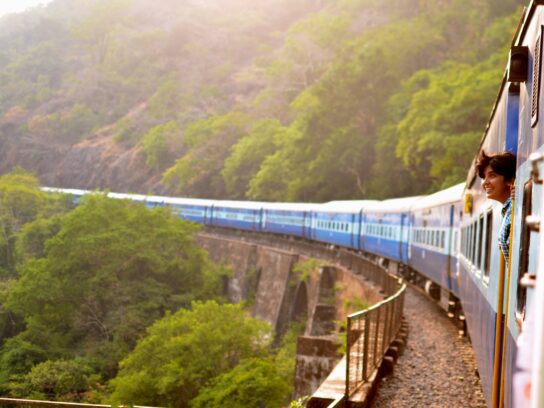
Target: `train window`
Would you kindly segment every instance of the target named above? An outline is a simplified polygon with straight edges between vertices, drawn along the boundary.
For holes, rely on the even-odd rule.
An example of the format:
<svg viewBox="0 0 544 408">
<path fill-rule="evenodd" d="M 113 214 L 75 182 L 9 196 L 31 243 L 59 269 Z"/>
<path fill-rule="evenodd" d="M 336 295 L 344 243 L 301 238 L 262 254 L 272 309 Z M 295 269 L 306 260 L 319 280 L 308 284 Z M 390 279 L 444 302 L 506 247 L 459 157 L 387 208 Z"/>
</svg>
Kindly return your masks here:
<svg viewBox="0 0 544 408">
<path fill-rule="evenodd" d="M 464 226 L 461 230 L 461 245 L 460 252 L 463 254 L 465 254 L 465 229 Z"/>
<path fill-rule="evenodd" d="M 474 265 L 476 265 L 476 252 L 478 241 L 476 238 L 477 237 L 478 229 L 478 224 L 476 221 L 472 226 L 472 257 L 471 257 L 473 266 Z"/>
<path fill-rule="evenodd" d="M 540 96 L 540 86 L 542 61 L 542 34 L 537 37 L 533 51 L 533 76 L 531 102 L 531 126 L 534 127 L 538 121 L 539 102 Z"/>
<path fill-rule="evenodd" d="M 493 212 L 491 208 L 487 213 L 486 218 L 486 231 L 485 240 L 486 242 L 484 259 L 483 272 L 485 277 L 489 277 L 490 273 L 490 266 L 492 247 L 491 247 L 493 227 Z"/>
<path fill-rule="evenodd" d="M 477 249 L 477 255 L 475 261 L 476 261 L 476 265 L 480 270 L 481 266 L 482 255 L 483 243 L 483 219 L 484 221 L 483 215 L 479 217 L 478 224 L 478 230 Z"/>
<path fill-rule="evenodd" d="M 445 231 L 441 231 L 440 247 L 443 249 L 445 248 Z"/>
<path fill-rule="evenodd" d="M 519 280 L 524 274 L 528 272 L 530 247 L 531 241 L 531 232 L 524 221 L 522 223 L 521 239 L 518 275 L 516 316 L 520 321 L 525 317 L 525 313 L 527 290 L 526 288 L 521 286 Z M 522 212 L 522 220 L 525 220 L 527 216 L 531 214 L 532 210 L 532 190 L 533 184 L 531 180 L 524 184 L 524 190 Z"/>
<path fill-rule="evenodd" d="M 467 258 L 470 260 L 472 260 L 472 250 L 473 230 L 473 224 L 472 224 L 468 227 L 467 254 Z"/>
</svg>

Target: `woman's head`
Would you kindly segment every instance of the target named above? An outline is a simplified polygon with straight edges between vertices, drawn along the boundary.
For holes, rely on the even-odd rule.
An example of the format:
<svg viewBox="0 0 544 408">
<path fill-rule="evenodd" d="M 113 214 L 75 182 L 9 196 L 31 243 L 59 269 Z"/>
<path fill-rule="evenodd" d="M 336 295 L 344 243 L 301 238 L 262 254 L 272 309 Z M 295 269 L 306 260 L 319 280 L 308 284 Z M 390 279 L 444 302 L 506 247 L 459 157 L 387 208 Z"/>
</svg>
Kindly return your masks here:
<svg viewBox="0 0 544 408">
<path fill-rule="evenodd" d="M 482 185 L 486 192 L 488 198 L 504 203 L 511 194 L 511 188 L 514 182 L 516 170 L 516 158 L 511 152 L 504 152 L 488 155 L 482 150 L 479 155 L 476 165 L 477 173 L 483 180 Z"/>
</svg>

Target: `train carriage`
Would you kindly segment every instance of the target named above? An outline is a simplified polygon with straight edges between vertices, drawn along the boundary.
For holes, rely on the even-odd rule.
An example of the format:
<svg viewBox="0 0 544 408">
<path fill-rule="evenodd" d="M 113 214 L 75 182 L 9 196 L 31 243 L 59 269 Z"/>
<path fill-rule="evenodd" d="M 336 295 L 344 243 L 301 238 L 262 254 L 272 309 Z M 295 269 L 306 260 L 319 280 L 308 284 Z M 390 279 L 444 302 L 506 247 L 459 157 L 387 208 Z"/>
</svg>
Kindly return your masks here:
<svg viewBox="0 0 544 408">
<path fill-rule="evenodd" d="M 409 266 L 453 294 L 459 297 L 457 281 L 457 257 L 456 250 L 458 238 L 458 227 L 454 222 L 459 213 L 465 184 L 463 183 L 423 198 L 415 202 L 411 208 L 411 234 L 409 248 Z"/>
<path fill-rule="evenodd" d="M 354 249 L 361 249 L 361 224 L 363 209 L 377 201 L 369 200 L 362 200 L 360 201 L 336 201 L 330 202 L 316 206 L 312 214 L 312 223 L 311 238 L 315 240 L 342 246 Z"/>
<path fill-rule="evenodd" d="M 522 283 L 525 275 L 530 276 L 536 273 L 538 262 L 542 262 L 542 248 L 538 249 L 538 233 L 530 228 L 525 221 L 527 216 L 539 217 L 542 213 L 542 185 L 540 180 L 534 180 L 530 155 L 544 153 L 544 109 L 542 101 L 542 67 L 544 32 L 544 1 L 533 1 L 527 10 L 524 21 L 512 48 L 509 69 L 509 79 L 517 88 L 519 103 L 519 128 L 516 146 L 517 160 L 515 207 L 511 252 L 511 264 L 505 277 L 504 314 L 506 318 L 506 328 L 503 335 L 505 345 L 503 359 L 506 363 L 502 380 L 505 385 L 503 388 L 504 400 L 507 406 L 512 406 L 512 377 L 515 370 L 513 362 L 517 353 L 517 340 L 525 319 L 526 305 L 531 304 L 534 293 L 531 287 L 527 288 Z M 526 57 L 526 63 L 520 77 L 518 68 L 520 57 Z M 529 286 L 533 285 L 528 278 Z M 534 404 L 539 404 L 535 399 Z"/>
<path fill-rule="evenodd" d="M 211 213 L 211 221 L 210 225 L 254 231 L 261 231 L 261 224 L 263 208 L 266 203 L 256 202 L 230 201 L 214 201 Z"/>
<path fill-rule="evenodd" d="M 369 205 L 364 211 L 362 226 L 362 250 L 402 263 L 408 264 L 408 252 L 409 232 L 410 228 L 409 221 L 409 215 L 410 207 L 422 197 L 417 196 L 415 197 L 410 197 L 386 200 Z"/>
<path fill-rule="evenodd" d="M 163 204 L 171 205 L 173 213 L 184 219 L 201 224 L 211 224 L 212 220 L 212 213 L 214 205 L 214 201 L 212 200 L 185 198 L 175 198 L 167 197 Z"/>
<path fill-rule="evenodd" d="M 310 238 L 312 212 L 315 206 L 311 204 L 301 203 L 267 203 L 263 205 L 262 221 L 262 231 L 290 235 L 301 237 Z"/>
</svg>

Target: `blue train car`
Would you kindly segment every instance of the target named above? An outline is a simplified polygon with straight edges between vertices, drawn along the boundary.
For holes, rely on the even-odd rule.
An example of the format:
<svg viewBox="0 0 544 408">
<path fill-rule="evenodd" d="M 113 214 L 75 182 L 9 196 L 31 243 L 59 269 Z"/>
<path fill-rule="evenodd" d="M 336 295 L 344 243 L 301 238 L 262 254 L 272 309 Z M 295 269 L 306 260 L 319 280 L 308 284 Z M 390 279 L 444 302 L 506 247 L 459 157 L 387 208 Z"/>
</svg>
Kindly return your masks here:
<svg viewBox="0 0 544 408">
<path fill-rule="evenodd" d="M 361 249 L 360 239 L 361 235 L 361 222 L 363 210 L 367 205 L 370 205 L 376 201 L 360 200 L 362 201 L 335 201 L 319 205 L 317 205 L 312 215 L 312 221 L 311 238 L 315 240 L 356 249 Z"/>
<path fill-rule="evenodd" d="M 311 226 L 311 216 L 315 205 L 302 203 L 267 203 L 263 205 L 262 224 L 262 231 L 290 235 L 307 238 L 310 238 Z"/>
<path fill-rule="evenodd" d="M 462 183 L 418 200 L 411 208 L 411 228 L 409 250 L 409 266 L 437 284 L 458 296 L 457 276 L 456 263 L 457 265 L 456 248 L 458 230 L 454 222 L 456 213 L 459 209 L 462 200 L 465 183 Z"/>
<path fill-rule="evenodd" d="M 498 202 L 487 199 L 481 180 L 477 176 L 474 162 L 468 174 L 466 194 L 467 208 L 461 219 L 461 241 L 459 257 L 459 291 L 463 309 L 467 319 L 469 333 L 473 344 L 485 396 L 490 406 L 496 403 L 500 397 L 502 365 L 502 342 L 504 317 L 507 312 L 505 306 L 505 295 L 506 273 L 501 270 L 500 263 L 501 256 L 498 245 L 498 235 L 502 218 L 501 211 L 502 205 Z M 509 150 L 515 154 L 517 149 L 518 135 L 519 86 L 509 85 L 505 78 L 480 148 L 489 154 Z M 511 393 L 510 389 L 507 393 L 507 406 L 511 405 L 509 400 Z M 511 366 L 511 361 L 505 361 L 506 365 Z M 511 379 L 511 373 L 506 375 Z M 506 384 L 510 381 L 502 381 Z"/>
<path fill-rule="evenodd" d="M 525 78 L 516 78 L 511 87 L 516 87 L 519 104 L 519 136 L 515 145 L 517 157 L 516 185 L 511 255 L 512 261 L 505 279 L 505 293 L 503 315 L 507 319 L 503 336 L 505 354 L 503 358 L 506 363 L 503 382 L 506 386 L 504 399 L 507 406 L 512 406 L 512 378 L 515 370 L 513 364 L 517 351 L 517 341 L 525 321 L 526 309 L 533 301 L 534 291 L 521 284 L 525 274 L 535 274 L 538 262 L 543 263 L 542 246 L 539 251 L 539 237 L 537 232 L 531 230 L 524 221 L 528 215 L 542 217 L 542 185 L 532 177 L 532 166 L 529 158 L 531 154 L 544 154 L 544 109 L 542 101 L 542 68 L 544 29 L 544 3 L 540 1 L 533 1 L 527 10 L 524 21 L 513 44 L 509 69 L 514 72 L 520 51 L 526 55 L 527 68 Z M 539 390 L 540 397 L 533 400 L 534 404 L 542 403 L 542 390 Z M 543 342 L 540 335 L 539 339 L 541 351 Z M 543 376 L 541 371 L 537 376 Z M 544 176 L 540 172 L 540 179 Z"/>
<path fill-rule="evenodd" d="M 263 210 L 265 203 L 255 202 L 229 201 L 213 201 L 213 205 L 211 213 L 211 220 L 210 225 L 223 227 L 227 227 L 245 230 L 256 231 L 261 231 L 261 223 Z"/>
<path fill-rule="evenodd" d="M 362 220 L 362 250 L 402 263 L 408 264 L 408 249 L 410 224 L 409 213 L 411 206 L 422 197 L 410 197 L 386 200 L 372 204 L 365 208 Z"/>
</svg>

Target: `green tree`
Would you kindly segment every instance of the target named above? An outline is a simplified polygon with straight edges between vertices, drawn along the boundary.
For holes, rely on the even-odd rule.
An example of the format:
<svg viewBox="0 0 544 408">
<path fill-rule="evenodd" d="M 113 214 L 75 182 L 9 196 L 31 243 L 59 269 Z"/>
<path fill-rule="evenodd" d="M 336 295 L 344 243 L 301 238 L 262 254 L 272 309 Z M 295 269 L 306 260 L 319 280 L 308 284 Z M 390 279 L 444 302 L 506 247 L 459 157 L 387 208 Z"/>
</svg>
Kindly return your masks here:
<svg viewBox="0 0 544 408">
<path fill-rule="evenodd" d="M 220 296 L 221 289 L 219 269 L 210 264 L 204 251 L 198 247 L 192 235 L 199 227 L 175 217 L 169 208 L 147 209 L 141 204 L 125 200 L 110 199 L 101 195 L 91 195 L 85 197 L 77 208 L 62 218 L 59 231 L 46 241 L 44 258 L 29 258 L 20 268 L 20 277 L 10 288 L 5 305 L 9 310 L 25 318 L 27 329 L 3 347 L 2 354 L 16 356 L 23 341 L 43 350 L 49 358 L 53 356 L 65 358 L 75 355 L 85 354 L 95 370 L 105 378 L 113 377 L 117 370 L 117 362 L 132 349 L 147 327 L 167 311 L 189 306 L 192 300 Z M 0 360 L 0 376 L 9 379 L 15 367 L 10 359 Z M 22 370 L 29 360 L 34 364 L 41 362 L 40 353 L 23 358 Z M 46 236 L 50 230 L 46 224 Z M 39 225 L 35 231 L 43 230 Z"/>
<path fill-rule="evenodd" d="M 204 303 L 193 303 L 192 310 L 181 310 L 157 322 L 148 329 L 148 335 L 138 344 L 133 352 L 122 362 L 119 374 L 112 382 L 113 391 L 112 400 L 119 403 L 144 404 L 174 407 L 188 407 L 190 402 L 209 381 L 234 369 L 243 359 L 265 357 L 272 338 L 271 330 L 268 324 L 251 318 L 242 309 L 240 305 L 221 305 L 212 301 Z"/>
<path fill-rule="evenodd" d="M 48 400 L 73 402 L 81 400 L 84 392 L 90 388 L 92 381 L 92 370 L 82 359 L 75 359 L 73 360 L 59 360 L 55 361 L 49 360 L 38 364 L 33 367 L 28 374 L 24 375 L 21 382 L 16 384 L 16 388 L 11 390 L 12 395 Z"/>
<path fill-rule="evenodd" d="M 220 172 L 228 155 L 230 147 L 238 141 L 242 136 L 247 134 L 252 119 L 247 113 L 234 111 L 227 114 L 213 116 L 190 124 L 185 130 L 183 144 L 189 149 L 174 165 L 165 171 L 163 179 L 165 184 L 177 189 L 185 191 L 191 194 L 210 197 L 224 194 L 225 188 Z"/>
<path fill-rule="evenodd" d="M 224 408 L 257 407 L 261 405 L 272 408 L 284 407 L 288 401 L 287 398 L 291 389 L 289 382 L 282 378 L 273 360 L 269 359 L 253 359 L 243 361 L 230 371 L 213 380 L 212 384 L 204 388 L 195 399 L 191 401 L 190 406 L 194 408 Z"/>
<path fill-rule="evenodd" d="M 279 121 L 271 119 L 262 119 L 253 125 L 248 135 L 241 138 L 231 149 L 230 155 L 225 161 L 223 169 L 221 173 L 223 177 L 227 191 L 231 195 L 236 198 L 243 198 L 249 187 L 250 180 L 255 176 L 264 160 L 269 156 L 273 154 L 277 147 L 277 139 L 281 137 L 280 133 L 286 131 Z"/>
<path fill-rule="evenodd" d="M 24 225 L 36 219 L 47 200 L 45 193 L 39 190 L 36 178 L 22 169 L 17 169 L 6 175 L 0 176 L 0 276 L 6 277 L 13 276 L 15 269 L 15 248 L 17 235 L 22 229 Z"/>
<path fill-rule="evenodd" d="M 171 121 L 165 124 L 158 125 L 150 129 L 143 137 L 140 143 L 147 157 L 146 163 L 149 167 L 164 168 L 170 165 L 173 160 L 180 151 L 181 141 L 179 125 L 175 121 Z"/>
</svg>

